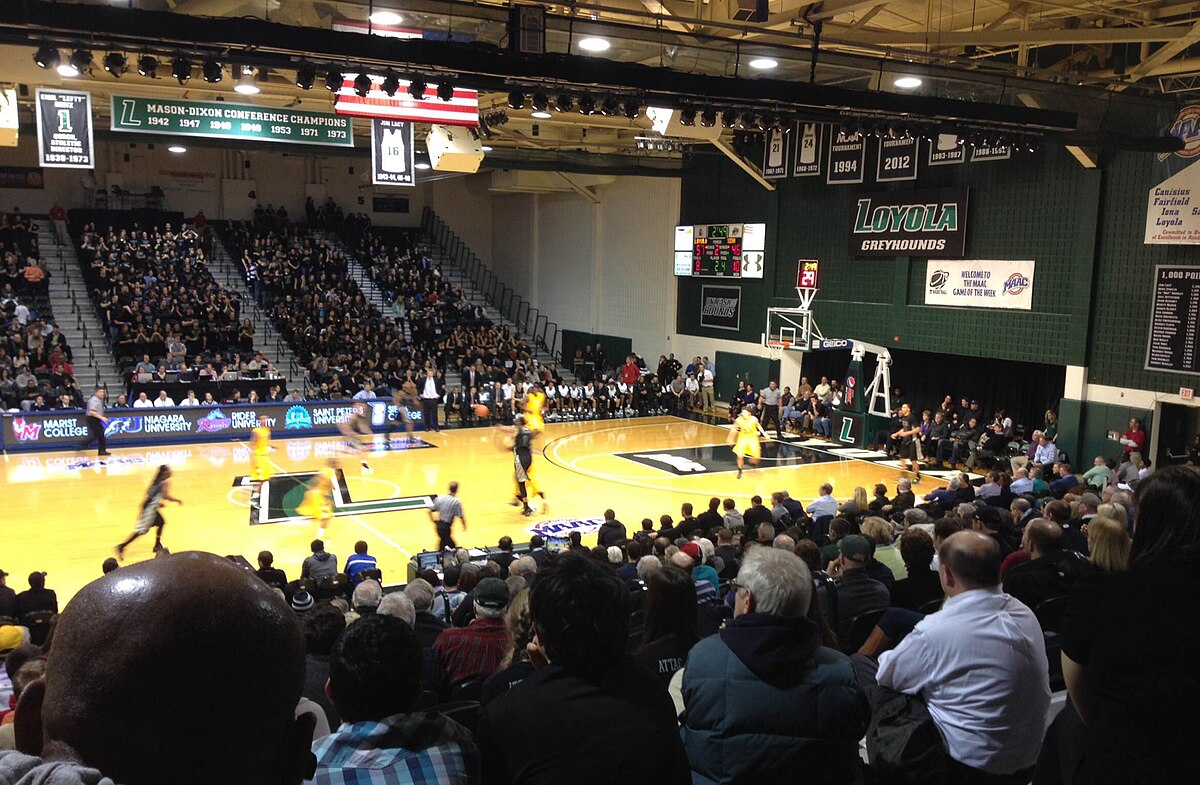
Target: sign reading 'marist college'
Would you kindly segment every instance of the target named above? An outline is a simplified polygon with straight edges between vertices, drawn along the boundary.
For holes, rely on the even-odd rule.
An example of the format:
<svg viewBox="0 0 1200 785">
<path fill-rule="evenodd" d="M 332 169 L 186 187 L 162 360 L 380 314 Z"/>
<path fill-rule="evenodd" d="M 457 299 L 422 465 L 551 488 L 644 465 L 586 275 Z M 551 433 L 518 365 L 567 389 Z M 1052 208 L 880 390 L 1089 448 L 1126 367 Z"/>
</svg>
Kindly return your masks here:
<svg viewBox="0 0 1200 785">
<path fill-rule="evenodd" d="M 972 260 L 966 261 L 929 260 L 926 269 L 925 305 L 1002 309 L 1031 310 L 1035 261 Z"/>
<path fill-rule="evenodd" d="M 216 138 L 346 147 L 353 147 L 352 120 L 337 115 L 286 108 L 277 108 L 216 102 L 117 96 L 111 98 L 111 127 L 116 132 Z"/>
<path fill-rule="evenodd" d="M 965 187 L 921 190 L 871 193 L 861 195 L 852 206 L 849 251 L 852 256 L 922 256 L 930 258 L 961 258 L 965 247 L 968 191 Z"/>
</svg>

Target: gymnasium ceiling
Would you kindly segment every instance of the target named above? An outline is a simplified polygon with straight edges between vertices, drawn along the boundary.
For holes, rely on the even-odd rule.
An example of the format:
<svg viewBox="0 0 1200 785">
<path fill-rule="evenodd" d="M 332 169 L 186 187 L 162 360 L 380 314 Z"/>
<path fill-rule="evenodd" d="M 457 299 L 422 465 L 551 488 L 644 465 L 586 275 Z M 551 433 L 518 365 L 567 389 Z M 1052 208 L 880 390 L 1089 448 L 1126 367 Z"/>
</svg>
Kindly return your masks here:
<svg viewBox="0 0 1200 785">
<path fill-rule="evenodd" d="M 1200 88 L 1200 3 L 1134 0 L 827 0 L 815 3 L 792 0 L 767 0 L 767 19 L 741 22 L 755 7 L 754 0 L 606 0 L 596 3 L 546 4 L 546 52 L 561 57 L 564 84 L 580 85 L 578 63 L 600 70 L 635 65 L 742 86 L 755 106 L 779 97 L 773 86 L 796 90 L 813 86 L 852 91 L 855 100 L 809 101 L 835 119 L 862 98 L 865 116 L 893 114 L 898 100 L 947 101 L 929 115 L 943 118 L 992 110 L 997 121 L 1061 132 L 1102 133 L 1114 100 L 1138 107 L 1161 105 Z M 32 64 L 30 43 L 48 40 L 48 19 L 60 24 L 52 41 L 66 55 L 76 44 L 95 48 L 97 64 L 90 74 L 67 81 L 94 92 L 96 108 L 104 112 L 110 92 L 209 99 L 220 93 L 233 101 L 232 79 L 213 86 L 195 78 L 183 87 L 170 78 L 140 78 L 133 66 L 140 48 L 157 52 L 169 72 L 169 52 L 182 50 L 177 35 L 156 41 L 157 20 L 191 16 L 198 31 L 215 20 L 237 20 L 237 27 L 258 30 L 264 21 L 282 29 L 333 33 L 335 23 L 367 23 L 371 11 L 394 10 L 403 18 L 397 25 L 454 41 L 508 46 L 508 3 L 419 0 L 95 0 L 52 4 L 43 0 L 5 0 L 0 13 L 0 80 L 32 84 L 57 82 L 59 77 Z M 506 106 L 511 86 L 551 85 L 553 73 L 532 69 L 519 73 L 524 85 L 497 71 L 481 81 L 481 112 L 504 111 L 509 119 L 491 143 L 499 149 L 521 149 L 536 156 L 557 151 L 621 154 L 636 153 L 635 138 L 649 135 L 649 120 L 564 113 L 540 122 Z M 285 65 L 309 54 L 301 42 L 289 52 L 278 46 L 255 47 L 254 56 L 284 63 L 259 72 L 262 93 L 252 102 L 324 109 L 332 102 L 323 89 L 299 90 Z M 119 14 L 104 20 L 146 20 L 150 33 L 136 23 L 124 40 L 81 26 L 109 11 Z M 114 47 L 127 52 L 132 70 L 118 81 L 98 67 L 104 52 Z M 719 109 L 729 106 L 729 93 L 702 88 L 684 99 Z M 603 53 L 583 53 L 577 44 L 585 37 L 602 37 L 612 45 Z M 895 88 L 894 79 L 905 74 L 921 77 L 923 85 L 910 93 Z M 433 56 L 420 70 L 433 78 L 455 70 Z M 620 77 L 639 71 L 610 71 L 596 83 L 621 90 Z M 1034 116 L 1043 109 L 1076 116 L 1070 125 Z M 756 57 L 777 61 L 776 68 L 760 72 L 748 66 Z M 467 87 L 485 68 L 455 74 Z M 205 38 L 239 51 L 245 42 Z M 319 65 L 333 60 L 324 52 L 308 59 Z"/>
</svg>

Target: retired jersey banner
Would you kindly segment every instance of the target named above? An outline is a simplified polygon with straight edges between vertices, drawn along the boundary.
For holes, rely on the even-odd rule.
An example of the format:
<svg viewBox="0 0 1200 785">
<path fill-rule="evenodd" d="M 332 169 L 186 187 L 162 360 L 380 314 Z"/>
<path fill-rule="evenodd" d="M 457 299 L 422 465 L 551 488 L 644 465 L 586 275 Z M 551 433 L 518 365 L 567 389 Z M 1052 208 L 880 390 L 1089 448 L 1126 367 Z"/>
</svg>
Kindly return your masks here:
<svg viewBox="0 0 1200 785">
<path fill-rule="evenodd" d="M 876 180 L 880 182 L 895 181 L 908 181 L 917 179 L 918 138 L 913 137 L 896 139 L 884 138 L 880 139 Z"/>
<path fill-rule="evenodd" d="M 925 304 L 936 306 L 1031 310 L 1035 261 L 1004 261 L 990 260 L 966 261 L 928 260 L 926 270 Z"/>
<path fill-rule="evenodd" d="M 1003 145 L 987 146 L 977 145 L 971 147 L 970 162 L 982 162 L 1011 159 L 1011 146 Z"/>
<path fill-rule="evenodd" d="M 825 133 L 826 125 L 818 123 L 801 123 L 797 124 L 795 132 L 796 138 L 796 149 L 793 168 L 793 175 L 797 177 L 812 176 L 819 176 L 821 172 L 821 160 L 822 140 Z"/>
<path fill-rule="evenodd" d="M 375 118 L 372 122 L 371 136 L 372 148 L 372 183 L 377 185 L 415 186 L 414 171 L 413 125 L 407 122 Z"/>
<path fill-rule="evenodd" d="M 399 86 L 394 96 L 389 97 L 382 89 L 383 76 L 370 75 L 372 87 L 365 96 L 359 96 L 354 87 L 355 73 L 343 74 L 343 86 L 336 94 L 335 112 L 344 115 L 400 120 L 423 123 L 477 127 L 479 110 L 477 90 L 455 87 L 450 101 L 443 101 L 437 95 L 438 84 L 428 83 L 421 99 L 414 99 L 409 92 L 410 82 L 399 79 Z"/>
<path fill-rule="evenodd" d="M 939 134 L 929 142 L 928 166 L 950 165 L 961 164 L 965 159 L 965 145 L 960 137 L 955 134 Z"/>
<path fill-rule="evenodd" d="M 764 160 L 762 170 L 762 176 L 767 179 L 779 179 L 787 177 L 788 173 L 787 166 L 788 161 L 787 150 L 787 136 L 783 128 L 773 128 L 767 131 L 764 147 Z"/>
<path fill-rule="evenodd" d="M 932 258 L 961 258 L 965 248 L 968 188 L 944 188 L 909 191 L 894 191 L 862 194 L 851 207 L 851 229 L 849 235 L 849 251 L 852 256 L 922 256 Z"/>
<path fill-rule="evenodd" d="M 735 331 L 740 328 L 740 318 L 741 288 L 734 286 L 714 286 L 704 285 L 702 289 L 702 308 L 700 316 L 700 326 L 710 328 Z"/>
<path fill-rule="evenodd" d="M 1148 244 L 1200 244 L 1200 164 L 1195 163 L 1149 189 L 1144 242 Z"/>
<path fill-rule="evenodd" d="M 847 138 L 841 131 L 830 134 L 831 139 L 828 165 L 827 184 L 863 183 L 863 179 L 866 145 L 864 136 L 860 134 Z"/>
</svg>

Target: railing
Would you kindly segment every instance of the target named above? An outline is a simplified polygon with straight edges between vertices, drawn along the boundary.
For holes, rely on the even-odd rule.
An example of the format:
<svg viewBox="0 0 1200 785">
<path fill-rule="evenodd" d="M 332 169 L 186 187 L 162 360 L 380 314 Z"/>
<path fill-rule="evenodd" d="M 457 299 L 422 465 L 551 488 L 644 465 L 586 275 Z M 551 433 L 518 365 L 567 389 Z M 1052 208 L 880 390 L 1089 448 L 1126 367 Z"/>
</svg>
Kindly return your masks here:
<svg viewBox="0 0 1200 785">
<path fill-rule="evenodd" d="M 557 323 L 552 322 L 527 300 L 512 288 L 504 283 L 473 253 L 456 233 L 428 207 L 424 207 L 422 215 L 421 228 L 438 245 L 449 260 L 483 297 L 486 302 L 500 312 L 504 318 L 516 325 L 520 332 L 531 337 L 534 346 L 550 355 L 557 362 L 561 362 L 561 333 Z"/>
</svg>

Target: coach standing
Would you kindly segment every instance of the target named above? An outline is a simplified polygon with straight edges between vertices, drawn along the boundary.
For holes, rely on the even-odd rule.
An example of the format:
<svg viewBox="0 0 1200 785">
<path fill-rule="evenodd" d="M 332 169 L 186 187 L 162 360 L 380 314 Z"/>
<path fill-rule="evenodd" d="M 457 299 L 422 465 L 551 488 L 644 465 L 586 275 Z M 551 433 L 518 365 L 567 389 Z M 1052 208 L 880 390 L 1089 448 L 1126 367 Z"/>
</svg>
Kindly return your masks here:
<svg viewBox="0 0 1200 785">
<path fill-rule="evenodd" d="M 771 380 L 766 388 L 761 391 L 760 398 L 763 414 L 761 421 L 762 428 L 765 433 L 769 427 L 770 422 L 774 420 L 777 440 L 781 438 L 780 410 L 780 403 L 782 395 L 775 380 Z"/>
<path fill-rule="evenodd" d="M 86 406 L 86 422 L 88 429 L 88 435 L 80 444 L 78 449 L 83 450 L 88 448 L 93 440 L 98 442 L 98 457 L 106 457 L 111 454 L 106 450 L 105 430 L 110 420 L 105 416 L 105 405 L 104 400 L 106 392 L 104 388 L 96 388 Z"/>
<path fill-rule="evenodd" d="M 444 388 L 441 382 L 437 377 L 433 368 L 426 368 L 426 374 L 422 382 L 420 395 L 423 414 L 423 423 L 426 431 L 438 431 L 438 409 L 443 400 Z"/>
<path fill-rule="evenodd" d="M 452 481 L 449 485 L 447 494 L 440 495 L 434 499 L 429 514 L 436 527 L 439 538 L 439 550 L 456 550 L 457 547 L 451 536 L 454 519 L 459 518 L 462 523 L 462 530 L 466 532 L 467 526 L 462 504 L 457 495 L 459 485 L 457 481 Z"/>
</svg>

